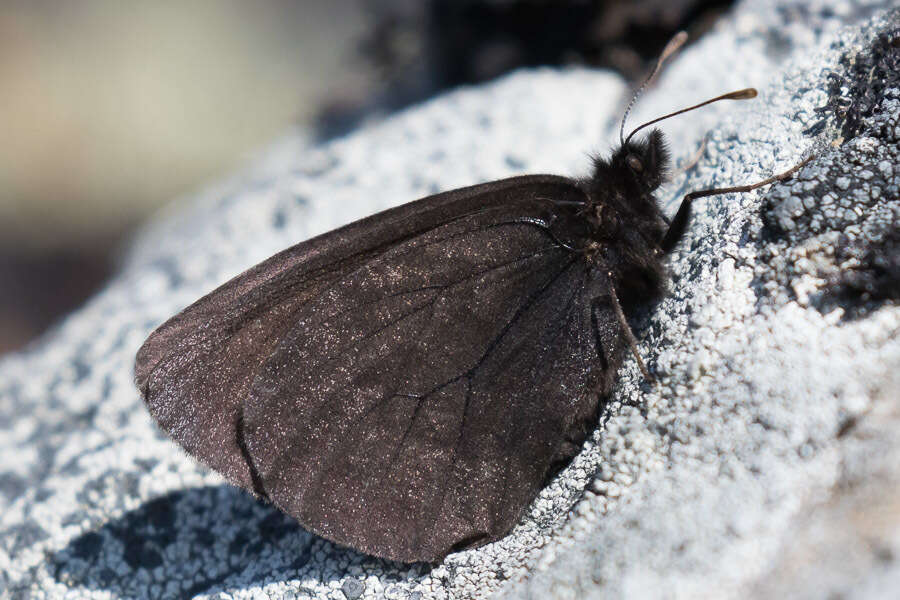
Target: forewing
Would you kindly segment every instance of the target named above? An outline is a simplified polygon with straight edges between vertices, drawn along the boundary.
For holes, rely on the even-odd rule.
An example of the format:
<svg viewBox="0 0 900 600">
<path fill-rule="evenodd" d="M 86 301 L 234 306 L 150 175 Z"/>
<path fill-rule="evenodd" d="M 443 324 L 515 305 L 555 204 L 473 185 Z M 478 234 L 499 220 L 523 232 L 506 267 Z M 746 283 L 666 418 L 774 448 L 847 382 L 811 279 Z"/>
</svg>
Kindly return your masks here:
<svg viewBox="0 0 900 600">
<path fill-rule="evenodd" d="M 597 388 L 608 376 L 601 363 L 592 313 L 598 280 L 581 253 L 565 248 L 561 238 L 573 233 L 576 221 L 567 221 L 567 208 L 541 214 L 547 205 L 530 201 L 544 197 L 575 201 L 578 190 L 571 184 L 552 190 L 522 184 L 514 196 L 498 202 L 489 193 L 480 209 L 407 239 L 327 284 L 293 313 L 291 325 L 257 372 L 243 406 L 244 440 L 258 490 L 314 532 L 368 553 L 401 561 L 436 561 L 452 550 L 505 536 L 552 471 L 574 454 L 597 418 Z"/>
<path fill-rule="evenodd" d="M 568 179 L 552 176 L 529 176 L 498 181 L 435 195 L 364 219 L 290 248 L 270 258 L 213 291 L 159 327 L 143 345 L 136 356 L 135 379 L 149 409 L 161 427 L 188 452 L 245 489 L 255 490 L 254 475 L 248 464 L 241 426 L 243 408 L 252 382 L 263 362 L 272 354 L 311 303 L 322 301 L 324 291 L 394 248 L 464 216 L 492 208 L 505 207 L 510 214 L 535 219 L 538 224 L 552 225 L 553 209 L 550 198 L 579 201 L 580 193 Z M 295 400 L 302 400 L 304 391 L 297 389 Z"/>
</svg>

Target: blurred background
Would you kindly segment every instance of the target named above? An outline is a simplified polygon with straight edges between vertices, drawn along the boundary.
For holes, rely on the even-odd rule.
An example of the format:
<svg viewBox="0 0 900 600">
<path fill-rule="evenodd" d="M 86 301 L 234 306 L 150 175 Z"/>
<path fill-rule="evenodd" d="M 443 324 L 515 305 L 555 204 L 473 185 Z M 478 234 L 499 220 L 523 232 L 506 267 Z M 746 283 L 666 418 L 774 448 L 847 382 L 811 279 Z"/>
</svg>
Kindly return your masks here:
<svg viewBox="0 0 900 600">
<path fill-rule="evenodd" d="M 633 82 L 645 75 L 659 51 L 676 31 L 686 28 L 694 40 L 732 4 L 725 0 L 558 1 L 466 0 L 270 0 L 264 3 L 223 0 L 124 2 L 117 0 L 46 1 L 0 0 L 0 354 L 20 348 L 96 292 L 115 269 L 117 253 L 135 228 L 161 206 L 240 165 L 270 141 L 299 126 L 323 140 L 349 132 L 366 119 L 375 119 L 455 86 L 481 83 L 523 66 L 576 64 L 615 69 Z"/>
</svg>

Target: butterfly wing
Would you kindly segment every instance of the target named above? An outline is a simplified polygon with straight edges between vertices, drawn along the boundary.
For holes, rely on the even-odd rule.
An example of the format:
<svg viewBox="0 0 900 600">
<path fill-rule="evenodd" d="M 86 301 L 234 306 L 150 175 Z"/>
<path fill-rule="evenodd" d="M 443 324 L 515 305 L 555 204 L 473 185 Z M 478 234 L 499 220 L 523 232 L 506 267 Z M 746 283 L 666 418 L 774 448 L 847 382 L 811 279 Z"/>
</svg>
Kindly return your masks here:
<svg viewBox="0 0 900 600">
<path fill-rule="evenodd" d="M 572 456 L 597 417 L 596 387 L 610 380 L 592 306 L 600 280 L 579 253 L 565 248 L 584 235 L 571 204 L 584 198 L 572 180 L 549 176 L 527 176 L 439 194 L 372 217 L 285 250 L 211 293 L 156 330 L 137 354 L 136 379 L 152 414 L 166 431 L 189 452 L 241 486 L 265 495 L 315 533 L 372 554 L 403 561 L 438 560 L 452 549 L 494 540 L 506 534 L 555 466 Z"/>
</svg>

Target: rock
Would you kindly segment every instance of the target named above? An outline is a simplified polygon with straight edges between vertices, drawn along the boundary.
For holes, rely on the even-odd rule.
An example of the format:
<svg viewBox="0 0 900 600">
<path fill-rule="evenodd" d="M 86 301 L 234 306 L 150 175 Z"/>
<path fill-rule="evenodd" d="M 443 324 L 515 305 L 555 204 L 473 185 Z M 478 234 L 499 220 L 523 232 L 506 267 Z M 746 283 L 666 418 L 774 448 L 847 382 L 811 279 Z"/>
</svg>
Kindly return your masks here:
<svg viewBox="0 0 900 600">
<path fill-rule="evenodd" d="M 361 216 L 438 191 L 521 172 L 586 173 L 589 149 L 604 151 L 616 138 L 619 112 L 629 96 L 618 77 L 584 69 L 522 71 L 493 84 L 451 93 L 324 145 L 311 144 L 301 132 L 276 145 L 260 163 L 172 211 L 142 233 L 110 286 L 29 350 L 0 361 L 0 595 L 14 597 L 259 597 L 462 598 L 486 596 L 548 598 L 633 597 L 819 597 L 848 593 L 872 599 L 898 586 L 898 446 L 900 319 L 891 256 L 897 249 L 898 181 L 897 88 L 872 68 L 862 77 L 852 64 L 889 65 L 900 18 L 889 2 L 803 2 L 744 2 L 715 30 L 674 60 L 629 118 L 632 125 L 722 92 L 754 84 L 761 92 L 757 101 L 717 105 L 665 123 L 675 157 L 688 158 L 709 131 L 708 148 L 695 169 L 677 176 L 659 194 L 673 209 L 685 191 L 760 180 L 816 151 L 818 157 L 791 181 L 749 194 L 721 196 L 698 203 L 686 240 L 671 259 L 672 291 L 659 309 L 636 320 L 640 350 L 659 383 L 643 382 L 634 360 L 627 361 L 611 404 L 581 454 L 539 495 L 510 536 L 490 546 L 451 555 L 440 565 L 404 565 L 373 559 L 310 535 L 281 513 L 241 492 L 190 459 L 156 429 L 131 382 L 134 353 L 151 329 L 208 290 L 286 246 Z"/>
</svg>

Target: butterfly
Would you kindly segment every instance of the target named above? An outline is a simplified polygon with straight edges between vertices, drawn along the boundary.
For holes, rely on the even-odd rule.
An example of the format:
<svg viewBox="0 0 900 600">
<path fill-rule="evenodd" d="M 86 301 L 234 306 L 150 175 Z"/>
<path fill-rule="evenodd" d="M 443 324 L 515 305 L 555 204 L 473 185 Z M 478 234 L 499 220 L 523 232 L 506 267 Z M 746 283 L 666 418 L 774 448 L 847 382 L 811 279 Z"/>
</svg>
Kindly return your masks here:
<svg viewBox="0 0 900 600">
<path fill-rule="evenodd" d="M 689 193 L 670 222 L 653 194 L 665 178 L 670 159 L 660 130 L 636 139 L 637 131 L 660 120 L 723 99 L 751 98 L 755 89 L 726 94 L 644 124 L 625 137 L 623 116 L 619 147 L 608 159 L 595 158 L 591 175 L 583 180 L 551 175 L 519 176 L 436 194 L 369 217 L 288 248 L 222 285 L 161 325 L 140 348 L 135 363 L 135 382 L 158 425 L 188 453 L 241 487 L 269 501 L 318 535 L 369 554 L 404 562 L 437 562 L 449 553 L 505 537 L 549 478 L 571 460 L 593 428 L 629 349 L 648 378 L 627 318 L 639 306 L 651 306 L 664 296 L 667 278 L 664 261 L 686 231 L 692 201 L 698 197 L 751 189 L 786 178 L 803 165 L 753 185 Z M 653 73 L 684 39 L 675 38 L 659 60 Z"/>
</svg>

